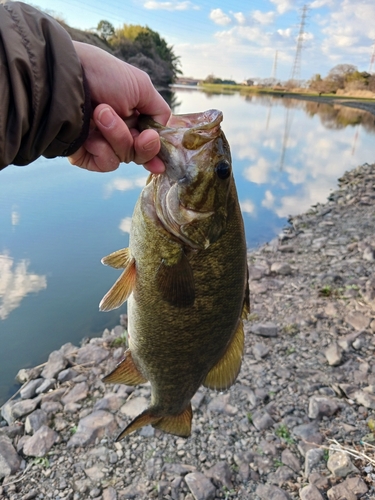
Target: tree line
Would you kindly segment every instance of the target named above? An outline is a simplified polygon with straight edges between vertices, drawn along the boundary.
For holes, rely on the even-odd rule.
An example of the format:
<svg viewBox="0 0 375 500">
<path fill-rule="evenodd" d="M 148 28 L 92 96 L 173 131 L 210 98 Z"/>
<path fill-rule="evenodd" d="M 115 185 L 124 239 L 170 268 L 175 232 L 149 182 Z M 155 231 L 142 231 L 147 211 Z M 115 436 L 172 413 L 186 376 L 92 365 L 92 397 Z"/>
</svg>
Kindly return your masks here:
<svg viewBox="0 0 375 500">
<path fill-rule="evenodd" d="M 156 32 L 146 26 L 126 24 L 119 28 L 115 29 L 111 23 L 105 20 L 100 20 L 95 31 L 98 35 L 108 46 L 116 57 L 118 57 L 146 72 L 150 77 L 154 85 L 158 87 L 165 87 L 174 82 L 177 76 L 181 74 L 179 57 L 176 56 L 173 50 L 173 46 L 168 45 L 166 41 Z"/>
</svg>

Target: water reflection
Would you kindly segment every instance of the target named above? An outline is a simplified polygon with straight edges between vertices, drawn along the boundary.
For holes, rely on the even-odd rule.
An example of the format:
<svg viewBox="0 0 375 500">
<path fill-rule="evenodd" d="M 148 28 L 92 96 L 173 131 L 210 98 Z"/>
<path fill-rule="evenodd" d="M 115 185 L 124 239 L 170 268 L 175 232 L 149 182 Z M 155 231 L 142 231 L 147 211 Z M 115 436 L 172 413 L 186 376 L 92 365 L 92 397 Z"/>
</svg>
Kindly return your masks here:
<svg viewBox="0 0 375 500">
<path fill-rule="evenodd" d="M 133 179 L 129 178 L 115 178 L 105 185 L 104 192 L 104 197 L 109 198 L 114 191 L 128 191 L 134 189 L 139 189 L 144 187 L 146 183 L 147 179 L 147 175 Z"/>
<path fill-rule="evenodd" d="M 22 260 L 17 263 L 6 252 L 0 255 L 0 319 L 4 320 L 8 317 L 10 313 L 18 307 L 24 297 L 31 293 L 36 293 L 47 288 L 47 283 L 46 276 L 34 274 L 28 270 L 29 264 L 28 260 Z"/>
<path fill-rule="evenodd" d="M 58 158 L 52 161 L 39 160 L 27 168 L 10 167 L 0 173 L 0 342 L 0 404 L 4 401 L 19 368 L 44 362 L 51 351 L 68 342 L 78 344 L 82 337 L 100 335 L 104 328 L 111 328 L 117 324 L 119 314 L 126 312 L 125 308 L 105 314 L 98 312 L 97 304 L 118 276 L 118 271 L 100 265 L 100 258 L 128 245 L 131 216 L 140 191 L 146 183 L 148 173 L 135 164 L 123 165 L 116 171 L 101 176 L 71 167 L 66 159 Z M 247 244 L 251 248 L 272 239 L 286 223 L 288 214 L 301 213 L 317 202 L 324 202 L 344 172 L 360 164 L 373 162 L 374 117 L 363 111 L 282 98 L 274 99 L 268 96 L 208 95 L 195 90 L 177 90 L 172 100 L 175 113 L 193 113 L 211 108 L 222 109 L 224 118 L 223 129 L 231 146 L 234 172 L 245 224 Z M 27 331 L 24 327 L 25 318 L 29 318 Z"/>
</svg>

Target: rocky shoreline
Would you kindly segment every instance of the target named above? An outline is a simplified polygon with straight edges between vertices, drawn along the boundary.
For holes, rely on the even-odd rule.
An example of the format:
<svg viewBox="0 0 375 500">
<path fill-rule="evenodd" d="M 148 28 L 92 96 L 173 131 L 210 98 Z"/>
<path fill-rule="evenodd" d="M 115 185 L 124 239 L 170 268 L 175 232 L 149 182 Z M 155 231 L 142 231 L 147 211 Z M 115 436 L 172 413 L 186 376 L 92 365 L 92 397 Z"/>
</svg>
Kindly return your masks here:
<svg viewBox="0 0 375 500">
<path fill-rule="evenodd" d="M 150 390 L 148 384 L 137 387 L 104 384 L 100 379 L 120 360 L 126 346 L 126 317 L 121 317 L 121 324 L 101 337 L 83 341 L 81 346 L 65 345 L 51 354 L 46 365 L 19 372 L 18 378 L 23 385 L 18 395 L 2 407 L 0 422 L 0 498 L 14 500 L 49 499 L 64 500 L 93 499 L 112 500 L 135 499 L 207 500 L 222 499 L 280 500 L 295 499 L 310 500 L 375 499 L 375 197 L 375 165 L 364 165 L 345 174 L 325 204 L 312 207 L 307 213 L 291 218 L 290 223 L 276 240 L 249 253 L 251 302 L 251 315 L 246 327 L 246 351 L 241 372 L 235 385 L 223 394 L 201 388 L 193 399 L 193 434 L 187 441 L 147 427 L 118 443 L 114 442 L 117 432 L 147 406 Z"/>
</svg>

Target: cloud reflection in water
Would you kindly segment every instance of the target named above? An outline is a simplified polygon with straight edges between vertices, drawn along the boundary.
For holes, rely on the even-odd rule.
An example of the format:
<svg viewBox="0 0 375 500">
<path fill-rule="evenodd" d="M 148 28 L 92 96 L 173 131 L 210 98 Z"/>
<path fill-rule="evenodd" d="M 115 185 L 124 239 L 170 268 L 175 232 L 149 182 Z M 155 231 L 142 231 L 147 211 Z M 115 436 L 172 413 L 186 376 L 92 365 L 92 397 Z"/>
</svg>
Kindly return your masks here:
<svg viewBox="0 0 375 500">
<path fill-rule="evenodd" d="M 45 275 L 38 275 L 28 271 L 29 263 L 27 260 L 23 259 L 16 263 L 6 252 L 0 255 L 0 319 L 5 320 L 9 314 L 19 306 L 23 298 L 30 293 L 36 293 L 47 288 L 47 281 Z"/>
</svg>

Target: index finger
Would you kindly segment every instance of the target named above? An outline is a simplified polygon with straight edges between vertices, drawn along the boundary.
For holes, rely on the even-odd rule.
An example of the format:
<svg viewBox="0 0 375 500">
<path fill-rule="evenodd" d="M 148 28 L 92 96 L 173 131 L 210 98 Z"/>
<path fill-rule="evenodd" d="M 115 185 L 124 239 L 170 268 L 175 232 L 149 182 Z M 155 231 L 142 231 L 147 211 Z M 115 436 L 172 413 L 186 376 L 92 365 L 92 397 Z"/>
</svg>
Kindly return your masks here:
<svg viewBox="0 0 375 500">
<path fill-rule="evenodd" d="M 166 125 L 167 122 L 171 114 L 171 110 L 169 106 L 153 85 L 149 77 L 144 73 L 145 78 L 142 79 L 139 85 L 139 99 L 136 108 L 139 113 L 142 114 L 150 115 L 154 120 L 162 125 Z"/>
</svg>

